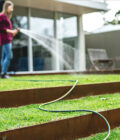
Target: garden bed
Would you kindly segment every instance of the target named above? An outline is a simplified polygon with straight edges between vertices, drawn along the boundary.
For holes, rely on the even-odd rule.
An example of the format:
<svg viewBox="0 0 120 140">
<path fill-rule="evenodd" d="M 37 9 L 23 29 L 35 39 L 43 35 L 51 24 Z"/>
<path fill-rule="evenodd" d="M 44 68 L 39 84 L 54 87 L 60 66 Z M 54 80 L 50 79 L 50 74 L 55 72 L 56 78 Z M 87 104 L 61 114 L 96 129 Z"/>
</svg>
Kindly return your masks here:
<svg viewBox="0 0 120 140">
<path fill-rule="evenodd" d="M 90 115 L 83 115 L 83 116 L 66 119 L 64 119 L 47 123 L 20 128 L 7 131 L 0 132 L 0 139 L 3 140 L 19 140 L 23 139 L 28 140 L 33 140 L 42 139 L 47 140 L 49 137 L 49 139 L 58 140 L 68 140 L 78 138 L 86 137 L 94 134 L 100 132 L 107 130 L 105 123 L 105 122 L 96 115 L 92 114 L 88 114 Z M 120 126 L 120 119 L 119 121 L 120 115 L 120 109 L 114 109 L 116 110 L 112 110 L 101 112 L 100 113 L 106 117 L 110 124 L 112 129 L 118 126 Z"/>
<path fill-rule="evenodd" d="M 62 140 L 64 136 L 64 138 L 68 139 L 73 137 L 85 137 L 95 133 L 107 130 L 104 121 L 94 114 L 92 114 L 84 115 L 87 114 L 83 112 L 77 113 L 53 113 L 43 112 L 38 109 L 39 105 L 28 105 L 30 106 L 26 106 L 15 108 L 6 108 L 0 109 L 1 118 L 0 123 L 0 131 L 1 129 L 0 135 L 1 137 L 6 136 L 6 140 L 23 139 L 28 140 L 35 140 L 38 136 L 40 140 L 41 139 L 45 139 L 48 137 L 54 140 L 57 136 L 57 138 Z M 118 126 L 120 126 L 120 119 L 119 121 L 120 113 L 120 109 L 115 109 L 120 107 L 119 101 L 120 99 L 119 93 L 117 94 L 110 94 L 106 95 L 94 96 L 85 97 L 80 99 L 63 101 L 58 102 L 45 107 L 45 108 L 58 110 L 77 109 L 87 109 L 99 111 L 106 110 L 101 113 L 107 118 L 110 123 L 111 127 L 114 128 Z M 76 117 L 74 116 L 78 116 L 81 115 L 80 117 Z M 8 131 L 3 131 L 5 130 L 10 130 Z M 19 128 L 20 129 L 15 129 L 15 128 Z M 69 138 L 68 138 L 68 134 L 69 134 Z M 114 110 L 109 110 L 112 109 Z M 74 118 L 69 118 L 72 117 Z M 29 127 L 24 127 L 27 126 Z"/>
<path fill-rule="evenodd" d="M 78 74 L 74 75 L 40 75 L 30 76 L 12 77 L 12 78 L 8 80 L 9 79 L 0 79 L 0 91 L 4 91 L 17 90 L 23 89 L 38 88 L 42 88 L 55 87 L 66 86 L 70 86 L 74 83 L 73 82 L 65 81 L 67 82 L 61 81 L 55 81 L 58 80 L 78 80 L 78 85 L 89 84 L 103 83 L 112 82 L 119 82 L 120 80 L 120 75 L 112 75 L 108 74 L 104 75 L 87 75 Z M 44 80 L 42 81 L 34 82 L 28 81 L 31 80 Z M 46 82 L 44 81 L 47 80 L 52 80 L 54 81 Z"/>
<path fill-rule="evenodd" d="M 64 95 L 71 87 L 72 86 L 65 86 L 63 87 L 57 87 L 45 88 L 29 89 L 21 90 L 5 91 L 1 91 L 0 94 L 0 107 L 15 107 L 24 105 L 35 104 L 47 102 L 58 98 Z M 87 96 L 94 95 L 98 95 L 110 93 L 112 94 L 118 92 L 120 92 L 120 82 L 111 82 L 109 83 L 90 84 L 82 85 L 77 85 L 70 94 L 70 95 L 65 98 L 66 99 L 73 99 Z"/>
</svg>

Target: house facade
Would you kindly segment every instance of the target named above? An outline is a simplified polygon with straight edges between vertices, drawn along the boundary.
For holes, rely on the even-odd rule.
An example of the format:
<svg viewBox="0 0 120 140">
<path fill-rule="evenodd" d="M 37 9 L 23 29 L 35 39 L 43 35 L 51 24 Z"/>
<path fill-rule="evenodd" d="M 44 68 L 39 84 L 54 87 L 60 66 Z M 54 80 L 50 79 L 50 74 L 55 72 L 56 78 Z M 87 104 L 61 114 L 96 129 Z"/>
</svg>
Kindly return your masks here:
<svg viewBox="0 0 120 140">
<path fill-rule="evenodd" d="M 107 11 L 107 5 L 105 0 L 84 0 L 86 1 L 80 0 L 10 0 L 15 4 L 15 8 L 12 19 L 13 25 L 14 29 L 15 28 L 19 27 L 23 29 L 30 30 L 36 33 L 45 36 L 40 38 L 43 43 L 38 43 L 29 36 L 23 35 L 25 34 L 20 33 L 14 38 L 13 43 L 13 59 L 11 63 L 10 71 L 14 71 L 18 73 L 22 73 L 47 72 L 57 72 L 69 70 L 76 71 L 86 71 L 86 62 L 85 43 L 85 39 L 83 29 L 83 25 L 82 18 L 83 14 L 100 11 Z M 54 54 L 49 51 L 45 46 L 48 41 L 47 37 L 49 37 L 49 41 L 53 38 L 57 40 L 55 45 L 52 46 L 52 50 L 54 50 Z M 65 61 L 63 64 L 60 62 L 64 61 L 65 57 L 67 62 L 71 63 L 69 68 L 65 66 Z M 64 45 L 61 48 L 58 42 L 63 42 Z M 49 43 L 48 48 L 51 47 Z"/>
</svg>

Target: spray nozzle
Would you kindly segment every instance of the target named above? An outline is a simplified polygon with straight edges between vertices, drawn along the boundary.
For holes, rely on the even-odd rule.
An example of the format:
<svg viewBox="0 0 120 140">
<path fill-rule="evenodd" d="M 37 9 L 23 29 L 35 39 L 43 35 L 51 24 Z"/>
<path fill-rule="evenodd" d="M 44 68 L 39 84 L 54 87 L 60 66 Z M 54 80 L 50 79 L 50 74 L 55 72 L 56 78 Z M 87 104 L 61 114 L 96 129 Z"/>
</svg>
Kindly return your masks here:
<svg viewBox="0 0 120 140">
<path fill-rule="evenodd" d="M 12 35 L 14 36 L 18 35 L 17 34 L 20 30 L 20 28 L 16 28 L 18 29 L 14 29 L 17 31 Z"/>
<path fill-rule="evenodd" d="M 18 31 L 20 31 L 20 28 L 15 29 Z"/>
</svg>

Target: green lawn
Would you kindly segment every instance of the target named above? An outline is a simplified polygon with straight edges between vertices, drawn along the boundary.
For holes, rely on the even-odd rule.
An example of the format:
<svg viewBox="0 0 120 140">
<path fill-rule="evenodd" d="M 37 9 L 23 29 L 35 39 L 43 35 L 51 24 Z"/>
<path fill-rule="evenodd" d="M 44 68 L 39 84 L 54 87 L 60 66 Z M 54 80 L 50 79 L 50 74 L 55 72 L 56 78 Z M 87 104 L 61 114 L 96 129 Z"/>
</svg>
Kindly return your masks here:
<svg viewBox="0 0 120 140">
<path fill-rule="evenodd" d="M 77 80 L 79 81 L 78 84 L 83 84 L 98 83 L 107 82 L 120 81 L 120 75 L 84 75 L 78 74 L 80 75 L 55 75 L 39 76 L 32 76 L 16 77 L 12 77 L 12 78 L 8 80 L 4 79 L 0 79 L 0 91 L 10 90 L 19 89 L 37 88 L 46 87 L 52 87 L 59 86 L 72 85 L 73 83 L 74 82 L 58 81 L 44 82 L 46 81 L 35 82 L 23 81 L 21 80 Z M 19 81 L 20 79 L 21 81 Z"/>
<path fill-rule="evenodd" d="M 54 120 L 77 116 L 81 115 L 86 114 L 85 112 L 67 113 L 50 113 L 41 111 L 38 109 L 39 105 L 37 104 L 35 105 L 31 105 L 15 108 L 0 109 L 0 131 L 7 130 L 20 127 L 32 125 L 43 123 Z M 96 111 L 100 111 L 105 110 L 116 108 L 120 108 L 120 104 L 119 102 L 120 98 L 120 94 L 118 93 L 111 95 L 107 94 L 109 95 L 93 96 L 85 97 L 80 99 L 63 101 L 58 102 L 44 107 L 45 108 L 59 110 L 82 109 L 88 109 Z M 102 100 L 102 98 L 106 98 L 106 100 Z"/>
<path fill-rule="evenodd" d="M 22 80 L 70 80 L 79 80 L 78 84 L 85 84 L 96 83 L 109 82 L 120 81 L 120 75 L 84 75 L 78 74 L 80 75 L 65 75 L 35 76 L 14 77 L 11 77 L 13 78 L 8 80 L 4 79 L 0 79 L 0 91 L 10 90 L 21 89 L 35 88 L 48 87 L 62 86 L 69 85 L 73 85 L 74 82 L 62 81 L 50 81 L 52 82 L 41 81 L 37 82 L 23 81 Z M 75 113 L 53 113 L 43 112 L 38 109 L 39 105 L 37 104 L 35 105 L 31 105 L 15 108 L 4 108 L 0 109 L 0 131 L 8 130 L 25 126 L 28 126 L 47 122 L 60 119 L 72 117 L 86 114 L 85 112 Z M 76 100 L 62 101 L 46 106 L 45 107 L 45 108 L 62 110 L 64 109 L 68 110 L 73 109 L 88 109 L 96 111 L 100 111 L 117 108 L 120 108 L 120 93 L 115 93 L 117 94 L 110 95 L 92 96 L 86 97 L 79 99 Z M 113 130 L 109 139 L 110 140 L 119 140 L 120 138 L 120 128 L 116 128 L 118 129 Z M 105 137 L 105 133 L 101 133 L 103 134 L 97 134 L 92 137 L 81 139 L 82 140 L 100 140 L 104 138 Z M 106 98 L 106 100 L 102 100 L 102 98 Z"/>
</svg>

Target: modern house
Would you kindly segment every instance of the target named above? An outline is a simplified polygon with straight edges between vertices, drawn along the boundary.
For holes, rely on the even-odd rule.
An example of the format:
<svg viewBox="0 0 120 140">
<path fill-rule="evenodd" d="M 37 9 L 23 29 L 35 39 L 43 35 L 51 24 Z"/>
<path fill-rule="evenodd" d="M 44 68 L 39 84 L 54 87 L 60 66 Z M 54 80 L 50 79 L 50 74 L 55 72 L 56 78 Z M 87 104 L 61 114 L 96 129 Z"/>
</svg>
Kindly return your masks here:
<svg viewBox="0 0 120 140">
<path fill-rule="evenodd" d="M 13 42 L 13 52 L 14 56 L 11 65 L 10 71 L 15 71 L 19 73 L 22 72 L 30 73 L 39 72 L 50 72 L 48 71 L 58 72 L 67 70 L 84 71 L 86 70 L 86 63 L 85 42 L 85 38 L 83 30 L 83 25 L 82 18 L 83 14 L 100 11 L 107 11 L 107 5 L 105 0 L 11 0 L 15 5 L 15 9 L 12 20 L 14 29 L 18 27 L 31 30 L 36 33 L 46 36 L 53 39 L 53 38 L 57 39 L 56 45 L 52 46 L 52 50 L 55 50 L 56 56 L 54 55 L 45 48 L 43 44 L 47 42 L 45 38 L 41 41 L 45 41 L 44 43 L 40 44 L 24 34 L 20 33 L 16 36 Z M 60 60 L 63 56 L 63 52 L 65 57 L 70 56 L 66 59 L 71 62 L 72 67 L 68 68 L 62 64 Z M 59 41 L 67 44 L 59 48 Z"/>
</svg>

